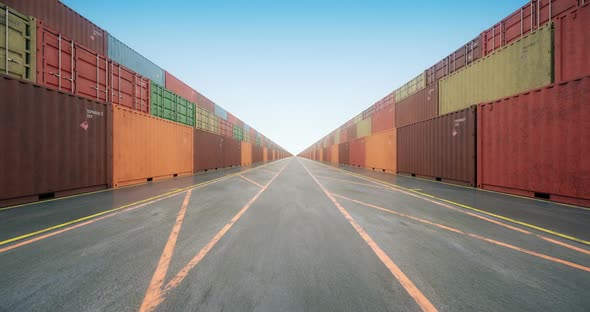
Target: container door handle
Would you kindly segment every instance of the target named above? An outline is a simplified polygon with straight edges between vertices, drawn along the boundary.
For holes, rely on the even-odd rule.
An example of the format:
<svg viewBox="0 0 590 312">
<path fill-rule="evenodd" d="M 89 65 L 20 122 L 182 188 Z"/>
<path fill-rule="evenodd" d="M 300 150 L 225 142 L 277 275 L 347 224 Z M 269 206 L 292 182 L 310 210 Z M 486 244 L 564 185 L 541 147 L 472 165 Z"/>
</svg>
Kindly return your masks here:
<svg viewBox="0 0 590 312">
<path fill-rule="evenodd" d="M 73 82 L 73 78 L 69 77 L 63 77 L 64 80 L 67 80 Z"/>
<path fill-rule="evenodd" d="M 61 77 L 61 74 L 53 72 L 48 73 L 51 75 L 53 75 L 57 77 Z"/>
<path fill-rule="evenodd" d="M 21 64 L 22 63 L 14 59 L 10 58 L 6 59 L 10 62 L 17 63 L 17 64 Z"/>
</svg>

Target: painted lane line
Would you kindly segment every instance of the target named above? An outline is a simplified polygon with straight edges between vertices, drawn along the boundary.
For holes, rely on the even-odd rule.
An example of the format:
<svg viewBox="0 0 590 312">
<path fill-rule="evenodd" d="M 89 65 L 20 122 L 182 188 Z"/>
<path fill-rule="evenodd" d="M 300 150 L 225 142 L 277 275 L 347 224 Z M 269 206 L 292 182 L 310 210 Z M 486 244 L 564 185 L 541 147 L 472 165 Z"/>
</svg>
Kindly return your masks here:
<svg viewBox="0 0 590 312">
<path fill-rule="evenodd" d="M 340 195 L 332 193 L 333 196 L 361 205 L 396 215 L 444 229 L 452 232 L 464 235 L 488 242 L 500 246 L 504 247 L 547 260 L 585 271 L 590 273 L 590 267 L 588 267 L 574 263 L 533 251 L 522 248 L 502 242 L 471 233 L 465 232 L 452 227 L 416 217 L 378 206 L 363 202 Z"/>
<path fill-rule="evenodd" d="M 271 165 L 271 163 L 241 172 L 230 174 L 217 178 L 165 193 L 128 204 L 112 209 L 104 211 L 77 219 L 43 229 L 25 234 L 2 241 L 0 241 L 0 246 L 8 244 L 42 234 L 51 231 L 60 229 L 82 222 L 85 224 L 90 224 L 83 221 L 106 215 L 146 202 L 153 203 L 155 199 L 160 199 L 169 198 L 168 195 L 176 195 L 190 189 L 195 189 L 226 180 L 237 175 L 248 172 L 267 166 Z M 6 250 L 15 249 L 13 248 L 6 249 L 0 249 L 0 253 Z M 42 237 L 49 237 L 55 235 L 50 235 Z M 27 245 L 25 244 L 19 244 L 18 246 Z M 58 233 L 62 233 L 66 231 L 61 231 Z M 33 240 L 38 242 L 39 239 Z"/>
<path fill-rule="evenodd" d="M 371 237 L 342 206 L 324 187 L 305 165 L 300 163 L 320 188 L 349 222 L 357 232 L 369 246 L 386 267 L 423 311 L 433 312 L 437 310 L 431 302 L 426 297 L 392 260 Z"/>
<path fill-rule="evenodd" d="M 256 182 L 240 174 L 239 176 L 245 180 L 252 183 L 253 184 L 260 188 L 264 187 L 263 186 Z"/>
<path fill-rule="evenodd" d="M 425 200 L 450 209 L 474 216 L 483 220 L 512 229 L 519 232 L 537 236 L 537 237 L 546 241 L 554 243 L 554 240 L 542 235 L 523 230 L 500 221 L 490 219 L 480 215 L 475 214 L 444 204 L 445 203 L 451 204 L 472 211 L 516 224 L 570 240 L 590 246 L 590 242 L 585 240 L 530 224 L 492 213 L 472 207 L 434 196 L 426 193 L 411 190 L 403 187 L 360 175 L 360 174 L 353 173 L 337 168 L 331 168 L 334 170 L 338 170 L 342 172 L 382 186 L 388 186 L 390 190 L 399 192 Z M 561 242 L 557 245 L 587 254 L 590 254 L 590 251 L 562 242 Z"/>
<path fill-rule="evenodd" d="M 268 173 L 276 174 L 276 172 L 271 170 L 263 169 L 260 170 L 263 171 L 264 171 Z"/>
<path fill-rule="evenodd" d="M 162 288 L 160 283 L 160 288 L 151 292 L 149 287 L 139 312 L 148 312 L 153 311 L 165 300 L 168 293 L 177 287 L 187 277 L 191 270 L 195 268 L 204 258 L 208 253 L 231 228 L 251 206 L 269 186 L 282 172 L 288 165 L 289 162 L 281 170 L 274 175 L 272 179 L 259 190 L 240 210 L 230 221 L 230 222 L 224 225 L 220 231 L 216 233 L 212 239 L 182 268 L 168 284 Z M 163 276 L 166 276 L 167 272 L 163 272 Z"/>
</svg>

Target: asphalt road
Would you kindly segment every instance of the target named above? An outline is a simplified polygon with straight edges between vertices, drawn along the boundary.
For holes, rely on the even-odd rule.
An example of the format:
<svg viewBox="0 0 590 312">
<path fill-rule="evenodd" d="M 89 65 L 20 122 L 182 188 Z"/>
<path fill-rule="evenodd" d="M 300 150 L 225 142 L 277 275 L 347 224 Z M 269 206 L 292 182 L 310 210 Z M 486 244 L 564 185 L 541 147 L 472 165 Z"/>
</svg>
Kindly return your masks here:
<svg viewBox="0 0 590 312">
<path fill-rule="evenodd" d="M 337 168 L 299 158 L 292 158 L 252 168 L 241 168 L 0 210 L 0 311 L 460 311 L 590 311 L 590 245 L 585 242 L 590 236 L 590 210 L 492 193 L 480 195 L 469 190 L 443 184 L 349 168 Z"/>
</svg>

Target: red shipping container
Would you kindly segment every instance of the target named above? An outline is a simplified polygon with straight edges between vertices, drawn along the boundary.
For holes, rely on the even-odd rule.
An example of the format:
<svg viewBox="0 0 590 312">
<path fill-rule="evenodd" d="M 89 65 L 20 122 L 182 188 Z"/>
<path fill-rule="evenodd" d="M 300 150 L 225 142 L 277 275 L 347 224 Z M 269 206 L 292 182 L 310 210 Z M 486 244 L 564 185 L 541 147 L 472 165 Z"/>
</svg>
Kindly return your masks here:
<svg viewBox="0 0 590 312">
<path fill-rule="evenodd" d="M 372 132 L 373 134 L 381 132 L 395 127 L 395 112 L 396 108 L 395 104 L 386 107 L 380 110 L 373 114 L 372 119 Z"/>
<path fill-rule="evenodd" d="M 438 84 L 433 84 L 410 96 L 395 104 L 395 108 L 396 112 L 395 117 L 396 121 L 395 123 L 397 128 L 434 118 L 434 117 L 438 116 L 438 109 L 439 105 L 438 100 Z"/>
<path fill-rule="evenodd" d="M 227 119 L 231 124 L 236 125 L 239 127 L 243 128 L 243 122 L 236 117 L 232 114 L 229 111 L 227 114 L 228 119 Z"/>
<path fill-rule="evenodd" d="M 257 146 L 253 144 L 252 147 L 252 159 L 253 163 L 258 163 L 263 161 L 263 147 L 259 146 Z"/>
<path fill-rule="evenodd" d="M 195 173 L 199 171 L 216 170 L 224 167 L 223 145 L 222 147 L 223 138 L 221 136 L 208 132 L 196 129 L 194 129 L 193 159 L 194 161 L 193 167 Z"/>
<path fill-rule="evenodd" d="M 440 79 L 456 71 L 482 57 L 481 38 L 482 37 L 478 36 L 467 43 L 425 71 L 426 83 L 427 86 L 436 83 Z"/>
<path fill-rule="evenodd" d="M 554 18 L 569 10 L 578 6 L 578 0 L 532 0 L 481 34 L 484 56 L 493 52 L 493 51 L 521 38 L 532 31 L 537 29 L 546 23 L 554 20 Z"/>
<path fill-rule="evenodd" d="M 222 138 L 223 156 L 223 160 L 224 167 L 228 167 L 237 166 L 241 164 L 241 142 L 230 138 Z"/>
<path fill-rule="evenodd" d="M 190 101 L 196 104 L 198 100 L 197 91 L 193 89 L 182 81 L 166 71 L 165 74 L 165 88 Z"/>
<path fill-rule="evenodd" d="M 355 139 L 356 139 L 357 135 L 357 128 L 356 124 L 352 124 L 348 126 L 346 130 L 347 134 L 347 137 L 349 141 Z"/>
<path fill-rule="evenodd" d="M 365 138 L 361 138 L 350 141 L 349 148 L 349 159 L 350 165 L 361 167 L 365 167 L 365 159 L 366 155 L 365 144 Z"/>
<path fill-rule="evenodd" d="M 196 102 L 197 106 L 201 107 L 201 108 L 205 109 L 210 112 L 214 113 L 214 106 L 215 106 L 214 102 L 210 100 L 206 97 L 198 92 L 197 93 L 197 97 Z"/>
<path fill-rule="evenodd" d="M 224 137 L 229 138 L 233 138 L 233 126 L 227 121 L 221 118 L 219 118 L 219 122 L 220 134 Z"/>
<path fill-rule="evenodd" d="M 589 57 L 590 53 L 590 2 L 576 9 L 570 11 L 558 17 L 555 21 L 555 78 L 557 82 L 569 80 L 590 74 L 590 61 Z"/>
<path fill-rule="evenodd" d="M 94 100 L 103 101 L 107 101 L 107 93 L 109 93 L 107 83 L 108 77 L 107 70 L 108 66 L 106 58 L 68 38 L 48 27 L 42 21 L 38 21 L 37 30 L 37 83 L 59 90 L 90 98 Z"/>
<path fill-rule="evenodd" d="M 488 103 L 480 104 L 478 116 L 478 187 L 485 189 L 532 197 L 537 197 L 577 205 L 590 206 L 590 158 L 588 154 L 590 148 L 590 75 L 574 80 L 555 84 L 507 98 Z"/>
<path fill-rule="evenodd" d="M 112 61 L 109 61 L 109 87 L 111 95 L 109 102 L 120 105 L 149 114 L 150 112 L 150 108 L 151 84 L 149 79 L 142 76 L 127 68 Z"/>
<path fill-rule="evenodd" d="M 107 43 L 107 33 L 103 30 L 70 8 L 65 5 L 60 1 L 54 0 L 3 0 L 2 2 L 20 12 L 34 17 L 45 22 L 49 26 L 65 36 L 71 38 L 76 42 L 88 48 L 92 51 L 96 51 L 100 55 L 106 55 Z"/>
</svg>

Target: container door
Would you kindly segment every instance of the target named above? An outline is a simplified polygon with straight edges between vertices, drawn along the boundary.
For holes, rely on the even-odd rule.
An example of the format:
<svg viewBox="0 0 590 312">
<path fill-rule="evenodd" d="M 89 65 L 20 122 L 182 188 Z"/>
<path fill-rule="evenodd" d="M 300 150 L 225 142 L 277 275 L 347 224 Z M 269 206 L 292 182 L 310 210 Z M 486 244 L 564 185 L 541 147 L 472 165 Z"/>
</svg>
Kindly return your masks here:
<svg viewBox="0 0 590 312">
<path fill-rule="evenodd" d="M 75 44 L 75 61 L 76 83 L 76 94 L 100 101 L 106 101 L 108 92 L 107 81 L 107 59 L 94 52 Z"/>
<path fill-rule="evenodd" d="M 150 113 L 150 99 L 149 101 L 150 93 L 150 81 L 147 79 L 135 73 L 133 76 L 134 84 L 133 82 L 134 92 L 133 90 L 134 97 L 134 101 L 133 105 L 136 110 L 146 113 Z"/>
<path fill-rule="evenodd" d="M 39 29 L 38 34 L 40 59 L 38 71 L 37 82 L 52 88 L 72 93 L 74 89 L 73 61 L 74 53 L 74 44 L 72 40 L 61 35 L 61 34 L 46 27 L 40 22 L 38 25 Z"/>
<path fill-rule="evenodd" d="M 35 60 L 36 46 L 35 39 L 36 35 L 35 28 L 35 23 L 33 19 L 27 16 L 14 11 L 7 7 L 0 4 L 0 73 L 35 82 Z"/>
</svg>

